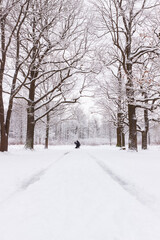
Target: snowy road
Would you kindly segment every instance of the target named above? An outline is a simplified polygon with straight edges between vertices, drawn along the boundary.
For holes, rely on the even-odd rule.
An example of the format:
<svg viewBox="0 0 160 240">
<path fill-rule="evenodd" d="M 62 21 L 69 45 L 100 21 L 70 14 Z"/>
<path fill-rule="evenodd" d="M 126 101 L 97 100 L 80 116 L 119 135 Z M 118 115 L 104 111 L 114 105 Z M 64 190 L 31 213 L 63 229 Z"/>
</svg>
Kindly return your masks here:
<svg viewBox="0 0 160 240">
<path fill-rule="evenodd" d="M 11 189 L 7 186 L 11 186 L 11 181 L 6 183 L 7 195 L 4 194 L 4 187 L 0 186 L 0 191 L 3 197 L 0 204 L 0 240 L 86 240 L 160 240 L 160 212 L 159 201 L 160 191 L 157 183 L 152 188 L 148 185 L 154 177 L 146 174 L 156 175 L 156 170 L 159 171 L 160 167 L 158 160 L 155 160 L 156 168 L 153 167 L 147 159 L 144 166 L 142 157 L 145 157 L 145 153 L 138 153 L 136 156 L 140 159 L 135 160 L 134 153 L 124 152 L 110 149 L 86 147 L 77 150 L 71 147 L 67 148 L 60 147 L 59 149 L 31 153 L 25 152 L 16 153 L 19 158 L 23 155 L 27 155 L 23 162 L 24 165 L 19 166 L 20 160 L 16 163 L 14 151 L 11 155 L 3 155 L 10 165 L 11 158 L 15 167 L 14 171 L 10 174 L 13 185 Z M 27 163 L 28 155 L 34 157 L 34 161 Z M 15 170 L 19 167 L 23 176 Z M 27 174 L 25 170 L 29 164 Z M 13 176 L 17 177 L 15 183 Z M 3 159 L 0 164 L 4 164 Z M 148 166 L 145 170 L 146 163 Z"/>
</svg>

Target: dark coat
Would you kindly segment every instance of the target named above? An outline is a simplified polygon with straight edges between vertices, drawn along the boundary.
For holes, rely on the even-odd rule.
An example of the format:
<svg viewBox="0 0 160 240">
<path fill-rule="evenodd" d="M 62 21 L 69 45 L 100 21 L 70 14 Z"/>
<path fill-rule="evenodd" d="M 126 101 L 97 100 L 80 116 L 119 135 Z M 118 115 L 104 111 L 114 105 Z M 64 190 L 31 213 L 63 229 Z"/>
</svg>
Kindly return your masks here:
<svg viewBox="0 0 160 240">
<path fill-rule="evenodd" d="M 81 144 L 80 143 L 78 140 L 75 142 L 73 142 L 77 145 L 76 146 L 75 148 L 79 148 Z"/>
</svg>

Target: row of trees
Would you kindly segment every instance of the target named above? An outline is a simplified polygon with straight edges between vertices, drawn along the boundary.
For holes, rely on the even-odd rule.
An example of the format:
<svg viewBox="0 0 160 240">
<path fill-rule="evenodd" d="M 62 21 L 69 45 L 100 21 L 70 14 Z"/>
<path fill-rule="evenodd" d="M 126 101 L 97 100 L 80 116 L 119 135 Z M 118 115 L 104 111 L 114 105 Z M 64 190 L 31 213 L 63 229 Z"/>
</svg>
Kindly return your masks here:
<svg viewBox="0 0 160 240">
<path fill-rule="evenodd" d="M 49 125 L 47 125 L 47 121 L 45 121 L 45 118 L 40 120 L 35 126 L 35 130 L 34 143 L 43 145 L 47 149 L 48 145 L 65 144 L 73 144 L 78 139 L 82 144 L 97 145 L 107 144 L 112 145 L 116 144 L 118 134 L 116 134 L 116 124 L 117 126 L 116 112 L 111 114 L 111 110 L 106 111 L 101 109 L 101 114 L 105 112 L 100 118 L 99 114 L 94 115 L 97 110 L 97 103 L 95 109 L 94 104 L 90 109 L 91 114 L 89 116 L 87 111 L 83 109 L 83 104 L 76 103 L 71 105 L 64 111 L 58 112 L 58 114 L 54 114 L 50 115 Z M 26 110 L 26 102 L 17 100 L 14 105 L 12 117 L 11 122 L 9 138 L 9 144 L 20 144 L 24 145 L 26 140 L 26 136 L 27 124 L 26 119 L 27 115 Z M 152 121 L 148 134 L 148 144 L 160 144 L 160 127 L 158 123 Z M 128 135 L 128 127 L 127 124 L 124 128 L 124 134 L 127 141 Z M 139 145 L 141 142 L 141 134 L 139 131 L 137 135 L 137 141 Z M 114 107 L 112 98 L 110 102 L 110 107 Z M 137 117 L 140 119 L 141 114 Z"/>
<path fill-rule="evenodd" d="M 50 118 L 49 126 L 46 126 L 46 121 L 40 121 L 36 124 L 35 131 L 35 144 L 42 144 L 46 148 L 48 148 L 48 145 L 63 144 L 73 144 L 78 138 L 82 144 L 115 144 L 116 135 L 115 128 L 114 124 L 104 119 L 100 119 L 98 115 L 96 117 L 93 113 L 89 118 L 87 113 L 86 113 L 80 108 L 78 103 L 71 106 L 70 105 L 70 109 L 66 110 L 62 113 L 55 116 L 54 113 Z M 19 102 L 14 106 L 12 118 L 11 122 L 9 142 L 11 144 L 25 144 L 26 128 L 27 128 L 26 123 L 26 113 L 24 105 Z"/>
<path fill-rule="evenodd" d="M 96 27 L 97 29 L 98 45 L 100 41 L 100 50 L 98 53 L 99 59 L 103 64 L 105 68 L 104 74 L 99 77 L 106 78 L 104 82 L 101 82 L 99 92 L 104 98 L 100 97 L 99 103 L 106 111 L 110 111 L 113 119 L 117 126 L 117 146 L 124 146 L 125 142 L 124 140 L 125 128 L 126 125 L 129 133 L 129 149 L 133 150 L 137 150 L 137 133 L 139 130 L 142 134 L 142 148 L 147 150 L 147 136 L 149 128 L 149 121 L 159 121 L 158 115 L 156 116 L 160 102 L 159 73 L 160 36 L 159 22 L 160 4 L 157 0 L 150 1 L 146 0 L 135 1 L 137 0 L 99 0 L 95 5 L 96 10 L 98 10 Z M 108 75 L 106 75 L 106 69 L 108 69 Z"/>
<path fill-rule="evenodd" d="M 86 86 L 86 77 L 92 70 L 89 61 L 87 19 L 85 16 L 86 12 L 81 1 L 59 0 L 10 0 L 6 1 L 0 0 L 0 7 L 1 50 L 0 69 L 0 128 L 1 132 L 0 151 L 7 151 L 8 147 L 8 140 L 14 99 L 22 99 L 26 101 L 27 105 L 27 123 L 26 148 L 33 149 L 34 143 L 34 129 L 37 122 L 46 117 L 49 125 L 50 115 L 59 110 L 65 109 L 68 104 L 77 102 Z M 9 103 L 6 104 L 5 96 Z"/>
</svg>

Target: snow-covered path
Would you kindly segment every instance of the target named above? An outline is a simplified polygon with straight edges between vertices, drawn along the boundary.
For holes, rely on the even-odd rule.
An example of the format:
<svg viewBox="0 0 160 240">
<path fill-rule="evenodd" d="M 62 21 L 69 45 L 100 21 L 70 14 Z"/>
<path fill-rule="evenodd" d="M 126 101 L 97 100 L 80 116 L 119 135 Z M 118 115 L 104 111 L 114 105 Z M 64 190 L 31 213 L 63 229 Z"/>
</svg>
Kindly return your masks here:
<svg viewBox="0 0 160 240">
<path fill-rule="evenodd" d="M 46 159 L 46 161 L 40 161 L 40 166 L 34 168 L 35 164 L 31 165 L 32 172 L 26 177 L 19 175 L 20 181 L 13 191 L 9 191 L 3 198 L 0 204 L 0 240 L 83 240 L 160 240 L 160 224 L 159 205 L 154 204 L 154 196 L 157 200 L 159 195 L 155 196 L 153 192 L 142 189 L 142 185 L 134 179 L 135 174 L 130 173 L 131 179 L 127 174 L 130 168 L 125 162 L 129 157 L 134 158 L 134 153 L 130 153 L 108 150 L 104 148 L 89 148 L 75 149 L 71 148 L 62 148 L 57 152 L 53 150 L 48 151 L 41 151 L 41 153 L 26 153 L 35 158 Z M 127 173 L 123 170 L 122 166 L 126 166 Z M 122 165 L 116 163 L 118 158 Z M 133 168 L 133 160 L 131 159 L 130 163 Z M 142 165 L 142 161 L 135 166 Z M 140 179 L 140 173 L 136 178 Z M 12 157 L 7 155 L 6 158 Z"/>
</svg>

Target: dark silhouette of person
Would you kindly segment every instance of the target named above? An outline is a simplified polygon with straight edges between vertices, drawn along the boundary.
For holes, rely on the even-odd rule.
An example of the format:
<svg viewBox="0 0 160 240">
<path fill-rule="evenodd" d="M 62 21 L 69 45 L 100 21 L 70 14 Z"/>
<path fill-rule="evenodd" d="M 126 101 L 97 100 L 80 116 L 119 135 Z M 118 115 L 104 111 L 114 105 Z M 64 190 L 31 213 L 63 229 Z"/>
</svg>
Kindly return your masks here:
<svg viewBox="0 0 160 240">
<path fill-rule="evenodd" d="M 80 144 L 81 145 L 79 141 L 77 140 L 78 141 L 74 142 L 76 146 L 75 148 L 80 148 Z"/>
</svg>

